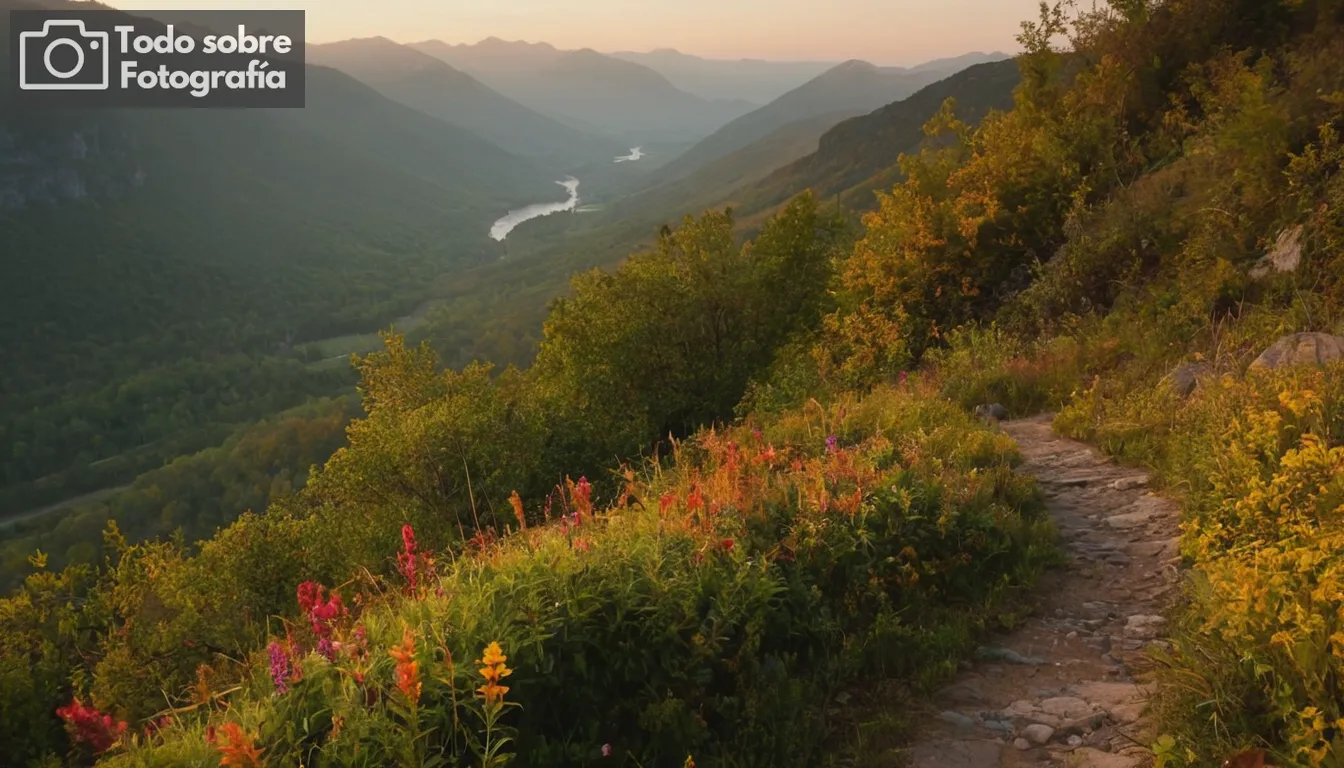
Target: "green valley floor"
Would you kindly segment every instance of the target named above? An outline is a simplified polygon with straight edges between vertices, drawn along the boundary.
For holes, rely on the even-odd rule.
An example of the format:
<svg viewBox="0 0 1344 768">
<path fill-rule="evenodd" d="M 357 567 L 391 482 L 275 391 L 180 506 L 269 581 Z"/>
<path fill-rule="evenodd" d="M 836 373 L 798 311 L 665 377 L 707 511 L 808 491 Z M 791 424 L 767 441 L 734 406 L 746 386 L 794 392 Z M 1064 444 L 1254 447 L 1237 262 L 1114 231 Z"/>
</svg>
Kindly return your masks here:
<svg viewBox="0 0 1344 768">
<path fill-rule="evenodd" d="M 1147 491 L 1148 477 L 1143 471 L 1116 465 L 1086 445 L 1053 435 L 1050 415 L 1002 423 L 1002 428 L 1017 441 L 1025 461 L 1020 470 L 1036 477 L 1046 495 L 1048 510 L 1058 527 L 1069 562 L 1046 576 L 1039 586 L 1040 603 L 1037 613 L 1012 633 L 977 651 L 978 660 L 937 696 L 915 733 L 919 734 L 912 748 L 912 768 L 987 768 L 1048 765 L 1081 768 L 1135 768 L 1151 765 L 1153 736 L 1146 713 L 1146 700 L 1154 688 L 1144 680 L 1148 649 L 1163 646 L 1164 608 L 1175 595 L 1178 578 L 1178 510 L 1175 503 Z"/>
</svg>

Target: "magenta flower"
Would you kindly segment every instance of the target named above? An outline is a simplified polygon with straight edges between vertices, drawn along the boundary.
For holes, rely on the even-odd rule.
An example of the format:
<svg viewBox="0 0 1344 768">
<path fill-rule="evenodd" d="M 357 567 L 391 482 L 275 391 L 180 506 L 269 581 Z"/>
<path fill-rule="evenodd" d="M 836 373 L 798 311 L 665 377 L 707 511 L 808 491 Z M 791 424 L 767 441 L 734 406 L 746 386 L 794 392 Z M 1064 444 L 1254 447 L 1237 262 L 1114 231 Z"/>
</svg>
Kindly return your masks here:
<svg viewBox="0 0 1344 768">
<path fill-rule="evenodd" d="M 324 636 L 319 641 L 316 649 L 318 653 L 330 662 L 334 663 L 336 659 L 336 649 L 330 638 Z"/>
<path fill-rule="evenodd" d="M 826 446 L 826 451 L 829 453 L 835 453 L 838 449 L 838 441 L 836 436 L 832 435 L 827 437 L 825 442 Z"/>
<path fill-rule="evenodd" d="M 270 663 L 270 674 L 277 694 L 284 695 L 288 690 L 287 680 L 290 674 L 290 660 L 288 654 L 282 646 L 277 642 L 272 641 L 268 647 Z"/>
</svg>

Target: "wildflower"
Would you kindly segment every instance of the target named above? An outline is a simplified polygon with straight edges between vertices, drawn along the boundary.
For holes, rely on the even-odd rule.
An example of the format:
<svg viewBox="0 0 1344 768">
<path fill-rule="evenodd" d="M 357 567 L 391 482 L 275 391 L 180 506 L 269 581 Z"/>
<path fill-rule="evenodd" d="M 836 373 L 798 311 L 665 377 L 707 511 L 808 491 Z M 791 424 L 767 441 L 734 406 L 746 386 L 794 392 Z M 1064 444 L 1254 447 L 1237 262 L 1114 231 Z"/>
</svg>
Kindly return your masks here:
<svg viewBox="0 0 1344 768">
<path fill-rule="evenodd" d="M 314 633 L 321 638 L 328 638 L 337 619 L 347 613 L 339 594 L 332 593 L 325 602 L 319 598 L 308 611 Z"/>
<path fill-rule="evenodd" d="M 526 530 L 527 526 L 522 501 L 516 490 L 514 490 L 511 495 L 509 501 L 513 509 L 515 516 L 518 521 L 521 530 Z"/>
<path fill-rule="evenodd" d="M 583 552 L 588 552 L 590 548 L 589 544 L 585 539 L 575 538 L 572 542 L 572 547 L 576 550 Z"/>
<path fill-rule="evenodd" d="M 101 754 L 111 748 L 121 737 L 128 727 L 126 722 L 114 720 L 111 715 L 103 713 L 91 706 L 87 706 L 80 702 L 78 698 L 73 698 L 70 704 L 56 709 L 56 714 L 65 721 L 73 742 L 87 745 L 96 754 Z"/>
<path fill-rule="evenodd" d="M 272 641 L 268 647 L 270 663 L 270 674 L 277 694 L 282 695 L 288 691 L 288 684 L 287 679 L 290 673 L 290 661 L 287 651 L 277 642 Z"/>
<path fill-rule="evenodd" d="M 734 548 L 735 544 L 734 540 L 730 538 L 726 538 L 721 541 L 721 547 L 727 552 L 732 552 Z"/>
<path fill-rule="evenodd" d="M 506 665 L 507 658 L 498 642 L 491 642 L 485 649 L 482 658 L 477 662 L 482 665 L 479 672 L 487 683 L 477 690 L 485 698 L 487 705 L 499 702 L 510 689 L 506 686 L 498 685 L 501 679 L 513 673 Z"/>
<path fill-rule="evenodd" d="M 601 748 L 601 753 L 603 757 L 610 757 L 612 753 L 612 745 L 609 743 L 604 743 Z"/>
<path fill-rule="evenodd" d="M 831 435 L 826 438 L 825 444 L 827 453 L 835 453 L 838 449 L 838 441 L 836 435 Z"/>
<path fill-rule="evenodd" d="M 396 669 L 397 687 L 413 704 L 418 702 L 422 689 L 422 685 L 419 675 L 419 665 L 415 658 L 415 646 L 414 637 L 409 627 L 405 625 L 401 644 L 389 650 L 389 655 L 397 662 Z"/>
<path fill-rule="evenodd" d="M 398 570 L 406 580 L 409 591 L 413 592 L 417 589 L 418 580 L 416 566 L 416 543 L 413 528 L 409 523 L 402 526 L 403 551 L 397 554 Z"/>
<path fill-rule="evenodd" d="M 253 738 L 245 733 L 238 724 L 230 722 L 223 725 L 221 729 L 222 739 L 216 742 L 216 747 L 221 754 L 220 766 L 237 766 L 256 767 L 261 766 L 261 759 L 262 749 L 255 746 Z"/>
<path fill-rule="evenodd" d="M 693 756 L 688 755 L 685 760 L 683 764 L 683 768 L 696 768 L 696 765 L 692 757 Z"/>
<path fill-rule="evenodd" d="M 332 641 L 327 637 L 322 637 L 319 641 L 316 649 L 318 653 L 332 663 L 336 662 L 336 648 Z"/>
<path fill-rule="evenodd" d="M 587 514 L 592 512 L 592 504 L 591 499 L 592 489 L 590 484 L 585 477 L 581 477 L 577 484 L 571 483 L 571 496 L 573 500 L 577 515 Z"/>
<path fill-rule="evenodd" d="M 698 486 L 694 486 L 691 491 L 686 500 L 686 507 L 688 511 L 694 511 L 702 507 L 704 502 Z"/>
<path fill-rule="evenodd" d="M 322 589 L 320 585 L 312 581 L 305 581 L 298 586 L 297 591 L 297 599 L 301 610 L 304 614 L 308 614 L 319 599 Z"/>
<path fill-rule="evenodd" d="M 672 507 L 676 500 L 675 494 L 669 492 L 665 494 L 660 498 L 659 509 L 659 513 L 660 517 L 665 516 L 667 511 Z"/>
<path fill-rule="evenodd" d="M 908 375 L 906 371 L 903 370 L 898 373 L 898 383 L 902 386 L 906 384 L 908 379 Z"/>
</svg>

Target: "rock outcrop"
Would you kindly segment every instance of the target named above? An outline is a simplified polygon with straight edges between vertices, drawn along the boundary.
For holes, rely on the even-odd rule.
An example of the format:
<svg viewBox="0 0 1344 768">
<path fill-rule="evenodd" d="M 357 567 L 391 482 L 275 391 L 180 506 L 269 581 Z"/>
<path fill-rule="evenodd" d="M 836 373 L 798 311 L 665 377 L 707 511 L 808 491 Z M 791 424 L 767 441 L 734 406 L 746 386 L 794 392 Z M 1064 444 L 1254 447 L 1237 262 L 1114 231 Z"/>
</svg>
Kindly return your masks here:
<svg viewBox="0 0 1344 768">
<path fill-rule="evenodd" d="M 1276 369 L 1301 365 L 1320 367 L 1328 363 L 1344 359 L 1344 337 L 1321 333 L 1295 333 L 1280 338 L 1256 358 L 1251 364 L 1251 368 Z"/>
</svg>

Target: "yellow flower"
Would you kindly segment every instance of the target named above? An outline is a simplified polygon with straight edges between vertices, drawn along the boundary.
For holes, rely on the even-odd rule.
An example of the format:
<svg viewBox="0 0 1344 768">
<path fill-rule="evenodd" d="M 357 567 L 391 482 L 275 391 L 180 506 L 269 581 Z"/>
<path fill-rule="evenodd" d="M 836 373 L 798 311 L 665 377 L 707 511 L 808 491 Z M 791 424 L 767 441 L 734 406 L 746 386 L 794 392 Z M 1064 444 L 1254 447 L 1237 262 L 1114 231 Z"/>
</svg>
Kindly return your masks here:
<svg viewBox="0 0 1344 768">
<path fill-rule="evenodd" d="M 507 660 L 507 656 L 504 655 L 501 647 L 498 642 L 491 642 L 486 648 L 480 663 L 484 665 L 493 666 L 493 665 L 502 664 Z"/>
<path fill-rule="evenodd" d="M 477 662 L 481 665 L 479 672 L 486 682 L 478 691 L 485 699 L 487 704 L 493 704 L 501 700 L 505 694 L 509 691 L 509 687 L 498 685 L 501 679 L 512 674 L 512 670 L 505 665 L 507 658 L 498 642 L 492 642 L 485 648 L 482 658 Z"/>
</svg>

